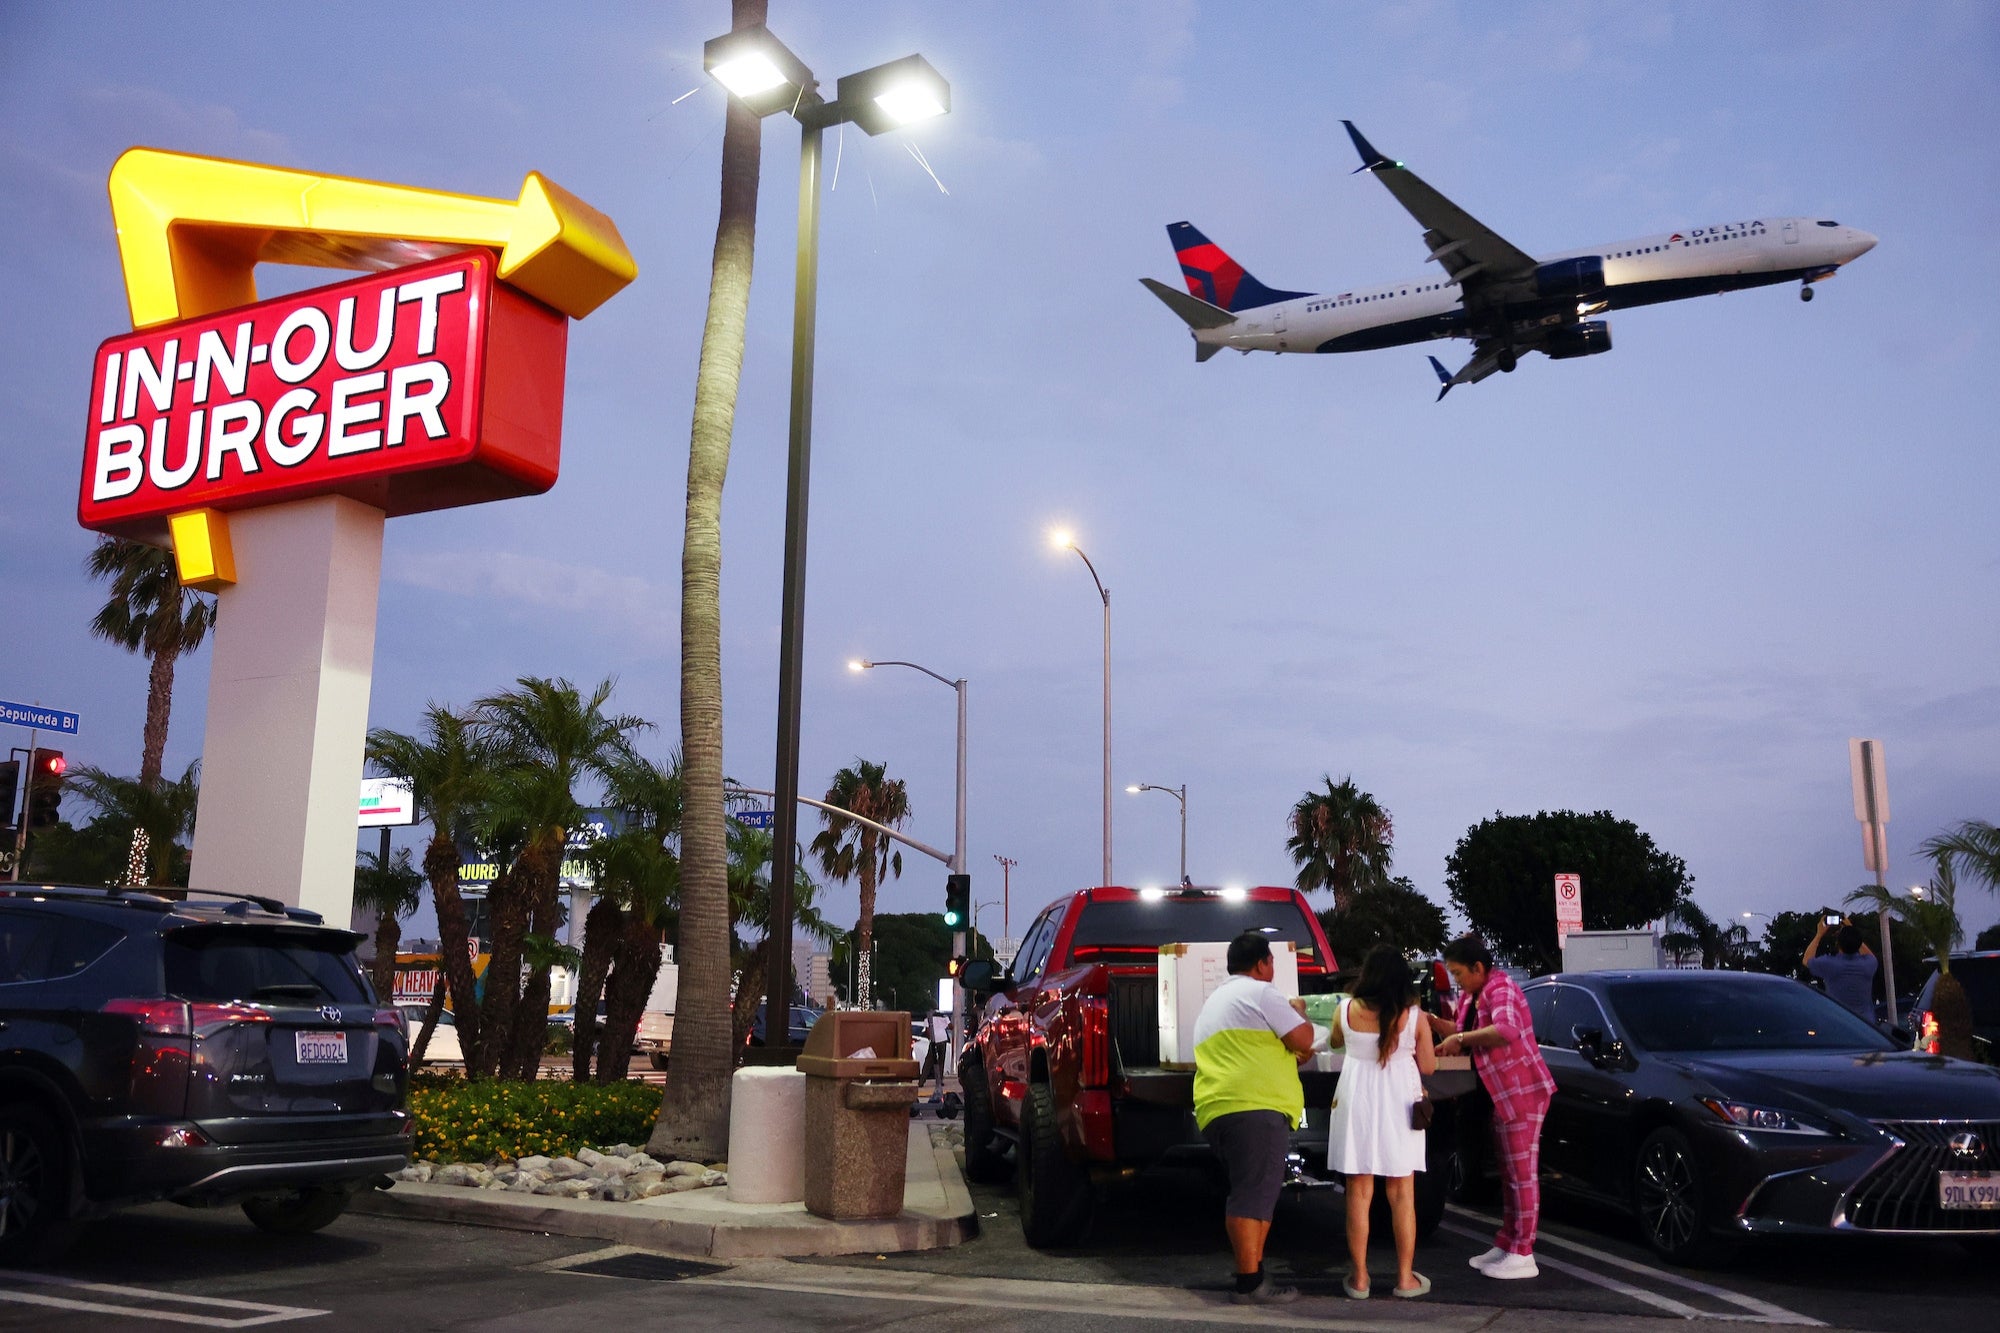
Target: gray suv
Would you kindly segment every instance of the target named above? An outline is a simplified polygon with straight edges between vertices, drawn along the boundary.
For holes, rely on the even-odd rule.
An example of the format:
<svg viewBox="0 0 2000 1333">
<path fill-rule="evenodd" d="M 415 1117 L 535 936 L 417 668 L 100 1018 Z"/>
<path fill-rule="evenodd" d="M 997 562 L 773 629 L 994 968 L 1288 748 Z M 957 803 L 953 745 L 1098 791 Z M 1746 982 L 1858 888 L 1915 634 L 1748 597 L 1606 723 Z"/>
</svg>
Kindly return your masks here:
<svg viewBox="0 0 2000 1333">
<path fill-rule="evenodd" d="M 142 890 L 0 885 L 0 1266 L 54 1257 L 85 1221 L 125 1205 L 161 1199 L 198 1206 L 238 1204 L 259 1228 L 286 1233 L 312 1232 L 335 1220 L 355 1191 L 379 1185 L 408 1163 L 414 1125 L 406 1110 L 407 1044 L 404 1022 L 396 1008 L 378 1003 L 352 954 L 358 935 L 326 926 L 318 914 L 264 898 L 199 892 L 180 902 Z"/>
</svg>

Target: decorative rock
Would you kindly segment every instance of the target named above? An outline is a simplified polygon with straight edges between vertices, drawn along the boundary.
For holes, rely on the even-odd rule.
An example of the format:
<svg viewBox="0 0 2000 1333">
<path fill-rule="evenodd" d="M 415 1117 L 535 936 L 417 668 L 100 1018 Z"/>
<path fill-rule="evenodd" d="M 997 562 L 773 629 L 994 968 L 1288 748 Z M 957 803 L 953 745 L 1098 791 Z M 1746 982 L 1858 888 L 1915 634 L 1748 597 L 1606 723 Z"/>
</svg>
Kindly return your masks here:
<svg viewBox="0 0 2000 1333">
<path fill-rule="evenodd" d="M 656 1167 L 652 1169 L 633 1170 L 625 1178 L 625 1183 L 634 1189 L 638 1189 L 650 1184 L 658 1183 L 665 1177 L 662 1170 Z"/>
<path fill-rule="evenodd" d="M 590 1168 L 577 1158 L 569 1157 L 560 1157 L 551 1162 L 547 1169 L 548 1175 L 554 1180 L 560 1181 L 585 1176 L 590 1173 Z"/>
<path fill-rule="evenodd" d="M 559 1195 L 572 1198 L 589 1198 L 598 1184 L 587 1178 L 566 1180 L 557 1183 L 554 1188 Z"/>
<path fill-rule="evenodd" d="M 538 1187 L 546 1182 L 546 1177 L 526 1172 L 517 1172 L 504 1187 L 507 1191 L 529 1194 L 538 1193 Z"/>
<path fill-rule="evenodd" d="M 607 1179 L 621 1180 L 631 1173 L 633 1167 L 628 1159 L 604 1155 L 595 1166 L 596 1173 Z"/>
<path fill-rule="evenodd" d="M 655 1180 L 634 1188 L 635 1197 L 642 1199 L 654 1197 L 658 1195 L 675 1192 L 670 1183 L 663 1180 Z"/>
<path fill-rule="evenodd" d="M 665 1164 L 655 1159 L 643 1151 L 639 1150 L 628 1155 L 626 1159 L 633 1170 L 658 1170 L 663 1169 Z"/>
<path fill-rule="evenodd" d="M 662 1180 L 659 1193 L 675 1193 L 702 1188 L 703 1180 L 699 1175 L 679 1175 Z"/>
<path fill-rule="evenodd" d="M 710 1169 L 697 1162 L 676 1161 L 665 1165 L 664 1172 L 669 1177 L 699 1177 L 707 1173 Z"/>
<path fill-rule="evenodd" d="M 592 1193 L 592 1197 L 609 1202 L 627 1202 L 635 1197 L 634 1192 L 630 1187 L 620 1181 L 608 1181 Z"/>
<path fill-rule="evenodd" d="M 545 1156 L 531 1156 L 521 1158 L 514 1164 L 517 1170 L 525 1172 L 546 1172 L 552 1164 L 552 1159 Z"/>
<path fill-rule="evenodd" d="M 630 1158 L 636 1155 L 640 1155 L 643 1151 L 631 1145 L 622 1143 L 603 1150 L 606 1155 L 623 1158 Z"/>
<path fill-rule="evenodd" d="M 606 1155 L 590 1148 L 586 1147 L 578 1150 L 575 1155 L 576 1160 L 595 1170 L 600 1169 L 603 1163 L 607 1160 Z"/>
<path fill-rule="evenodd" d="M 711 1170 L 699 1178 L 701 1187 L 711 1187 L 727 1185 L 727 1173 Z"/>
<path fill-rule="evenodd" d="M 491 1174 L 482 1167 L 473 1164 L 455 1163 L 445 1167 L 434 1175 L 434 1179 L 438 1184 L 466 1186 L 478 1186 L 491 1179 Z"/>
</svg>

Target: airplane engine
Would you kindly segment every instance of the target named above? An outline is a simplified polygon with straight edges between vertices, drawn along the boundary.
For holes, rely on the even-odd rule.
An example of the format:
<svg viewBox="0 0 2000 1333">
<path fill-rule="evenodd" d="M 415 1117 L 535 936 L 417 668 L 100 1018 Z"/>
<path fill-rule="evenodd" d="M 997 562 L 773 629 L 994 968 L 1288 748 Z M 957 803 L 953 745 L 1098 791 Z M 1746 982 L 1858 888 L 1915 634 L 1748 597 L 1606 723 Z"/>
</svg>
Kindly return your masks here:
<svg viewBox="0 0 2000 1333">
<path fill-rule="evenodd" d="M 1545 342 L 1544 352 L 1552 360 L 1569 359 L 1608 352 L 1612 347 L 1611 332 L 1607 321 L 1587 321 L 1555 331 Z"/>
<path fill-rule="evenodd" d="M 1538 296 L 1545 298 L 1583 296 L 1602 291 L 1606 285 L 1602 256 L 1589 256 L 1551 262 L 1538 267 L 1534 276 Z"/>
</svg>

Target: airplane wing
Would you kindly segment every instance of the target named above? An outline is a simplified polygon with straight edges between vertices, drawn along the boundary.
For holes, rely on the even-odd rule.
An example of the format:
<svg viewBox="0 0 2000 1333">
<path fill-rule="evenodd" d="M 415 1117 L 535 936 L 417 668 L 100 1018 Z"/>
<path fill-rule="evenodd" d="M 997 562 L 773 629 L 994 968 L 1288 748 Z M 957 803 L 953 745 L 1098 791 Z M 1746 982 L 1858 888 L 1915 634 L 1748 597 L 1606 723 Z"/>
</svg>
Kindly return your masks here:
<svg viewBox="0 0 2000 1333">
<path fill-rule="evenodd" d="M 1350 121 L 1342 121 L 1363 161 L 1360 170 L 1371 170 L 1424 229 L 1424 239 L 1430 250 L 1428 259 L 1439 263 L 1460 288 L 1468 308 L 1502 297 L 1504 288 L 1531 280 L 1537 266 L 1535 260 L 1464 211 L 1404 166 L 1378 152 Z"/>
</svg>

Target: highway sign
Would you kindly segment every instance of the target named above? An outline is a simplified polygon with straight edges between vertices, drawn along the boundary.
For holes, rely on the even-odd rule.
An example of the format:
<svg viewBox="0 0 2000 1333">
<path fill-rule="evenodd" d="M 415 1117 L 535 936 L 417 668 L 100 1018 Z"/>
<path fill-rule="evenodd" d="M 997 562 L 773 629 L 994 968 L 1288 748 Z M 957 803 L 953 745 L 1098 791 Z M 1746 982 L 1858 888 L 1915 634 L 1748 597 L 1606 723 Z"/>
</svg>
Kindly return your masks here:
<svg viewBox="0 0 2000 1333">
<path fill-rule="evenodd" d="M 733 818 L 743 826 L 759 829 L 771 829 L 775 812 L 768 809 L 744 809 L 733 812 Z"/>
<path fill-rule="evenodd" d="M 79 715 L 61 710 L 0 700 L 0 722 L 67 735 L 77 735 L 79 728 Z"/>
</svg>

